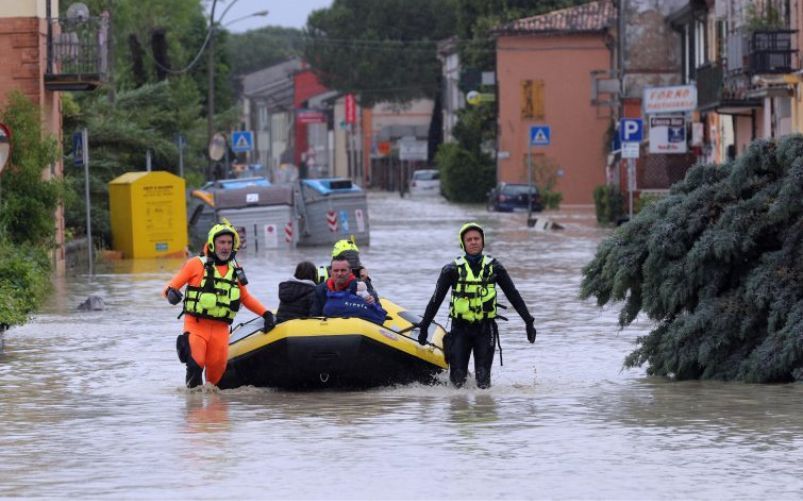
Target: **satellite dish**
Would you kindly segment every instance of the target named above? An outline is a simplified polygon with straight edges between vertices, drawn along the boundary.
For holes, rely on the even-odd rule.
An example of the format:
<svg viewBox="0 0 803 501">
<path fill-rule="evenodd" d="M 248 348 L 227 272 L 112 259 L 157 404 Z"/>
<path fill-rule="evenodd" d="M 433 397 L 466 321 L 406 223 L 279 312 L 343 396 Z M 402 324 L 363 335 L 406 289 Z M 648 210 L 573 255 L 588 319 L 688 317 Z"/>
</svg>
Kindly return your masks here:
<svg viewBox="0 0 803 501">
<path fill-rule="evenodd" d="M 84 3 L 78 2 L 70 5 L 66 12 L 66 16 L 68 20 L 80 22 L 86 21 L 89 17 L 89 9 Z"/>
</svg>

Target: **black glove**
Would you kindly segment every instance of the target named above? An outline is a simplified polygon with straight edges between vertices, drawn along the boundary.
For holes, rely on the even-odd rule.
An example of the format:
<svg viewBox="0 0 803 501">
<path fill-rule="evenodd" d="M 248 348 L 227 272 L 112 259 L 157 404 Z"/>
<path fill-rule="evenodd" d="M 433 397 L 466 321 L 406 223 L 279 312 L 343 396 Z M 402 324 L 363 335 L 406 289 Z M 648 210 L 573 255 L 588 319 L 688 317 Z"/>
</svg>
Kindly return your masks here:
<svg viewBox="0 0 803 501">
<path fill-rule="evenodd" d="M 527 338 L 530 343 L 534 343 L 536 338 L 536 330 L 534 326 L 534 322 L 532 321 L 526 324 L 526 330 Z"/>
<path fill-rule="evenodd" d="M 420 330 L 418 337 L 418 342 L 422 345 L 426 345 L 427 343 L 429 324 L 419 324 L 418 327 Z"/>
<path fill-rule="evenodd" d="M 171 287 L 167 288 L 166 296 L 168 301 L 171 305 L 175 305 L 182 301 L 183 297 L 181 292 Z"/>
<path fill-rule="evenodd" d="M 275 318 L 272 312 L 268 310 L 262 316 L 264 323 L 263 332 L 267 333 L 275 327 L 276 323 Z"/>
</svg>

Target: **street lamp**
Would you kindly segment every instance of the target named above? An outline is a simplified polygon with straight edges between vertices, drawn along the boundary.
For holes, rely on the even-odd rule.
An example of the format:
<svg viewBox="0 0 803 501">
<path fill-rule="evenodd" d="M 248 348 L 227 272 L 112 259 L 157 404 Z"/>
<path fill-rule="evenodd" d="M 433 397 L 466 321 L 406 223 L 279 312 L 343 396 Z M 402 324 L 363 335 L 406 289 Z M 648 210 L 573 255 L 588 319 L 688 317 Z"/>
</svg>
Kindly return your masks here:
<svg viewBox="0 0 803 501">
<path fill-rule="evenodd" d="M 211 141 L 214 134 L 215 95 L 215 66 L 214 61 L 216 29 L 232 6 L 236 4 L 237 0 L 234 0 L 228 5 L 216 22 L 214 18 L 214 13 L 216 2 L 213 3 L 210 15 L 210 31 L 208 49 L 208 89 L 207 112 L 208 141 Z M 263 17 L 268 15 L 269 10 L 263 10 L 236 19 L 231 21 L 224 26 L 227 26 L 245 19 L 253 17 Z M 210 160 L 207 173 L 207 179 L 211 179 L 212 175 L 211 158 Z"/>
</svg>

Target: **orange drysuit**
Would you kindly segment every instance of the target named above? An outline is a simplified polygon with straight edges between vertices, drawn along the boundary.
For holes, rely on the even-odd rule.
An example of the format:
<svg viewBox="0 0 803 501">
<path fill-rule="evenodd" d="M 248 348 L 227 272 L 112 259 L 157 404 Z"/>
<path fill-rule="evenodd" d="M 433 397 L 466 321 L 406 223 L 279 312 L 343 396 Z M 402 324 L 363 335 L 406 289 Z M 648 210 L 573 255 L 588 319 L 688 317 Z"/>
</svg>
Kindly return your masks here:
<svg viewBox="0 0 803 501">
<path fill-rule="evenodd" d="M 220 380 L 226 368 L 228 352 L 229 324 L 224 321 L 197 317 L 185 312 L 184 319 L 184 331 L 189 333 L 189 342 L 192 357 L 199 367 L 206 369 L 206 381 L 216 385 Z M 163 294 L 167 291 L 168 286 L 180 291 L 185 285 L 200 286 L 204 275 L 204 266 L 201 259 L 194 257 L 186 262 L 182 268 L 171 280 L 167 285 Z M 241 304 L 261 317 L 267 310 L 263 304 L 249 293 L 245 285 L 238 281 Z M 218 272 L 222 275 L 226 274 L 229 265 L 217 265 Z"/>
</svg>

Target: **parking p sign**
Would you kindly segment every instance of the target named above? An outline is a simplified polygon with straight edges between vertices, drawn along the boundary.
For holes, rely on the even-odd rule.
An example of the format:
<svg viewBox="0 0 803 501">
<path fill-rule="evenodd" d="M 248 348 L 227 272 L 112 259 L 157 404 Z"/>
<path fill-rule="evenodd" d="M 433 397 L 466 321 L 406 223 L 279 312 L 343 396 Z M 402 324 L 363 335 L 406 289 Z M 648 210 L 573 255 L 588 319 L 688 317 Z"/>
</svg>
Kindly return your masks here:
<svg viewBox="0 0 803 501">
<path fill-rule="evenodd" d="M 643 121 L 639 118 L 624 118 L 620 120 L 619 133 L 620 141 L 623 143 L 631 142 L 640 143 L 643 138 Z"/>
</svg>

